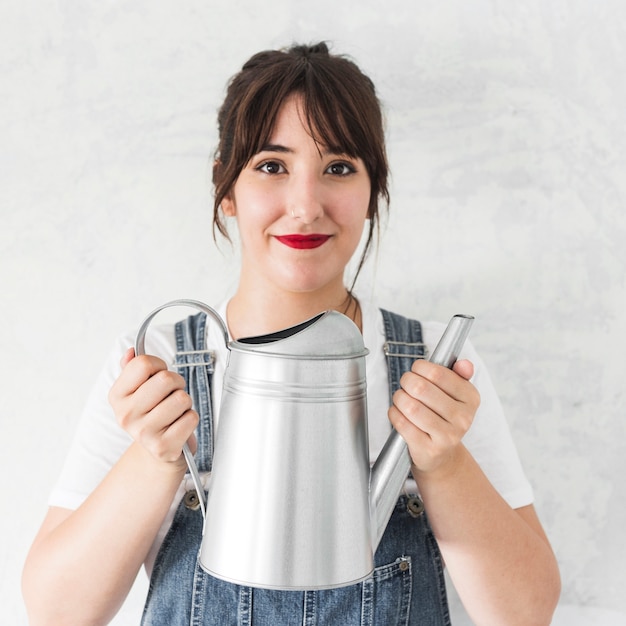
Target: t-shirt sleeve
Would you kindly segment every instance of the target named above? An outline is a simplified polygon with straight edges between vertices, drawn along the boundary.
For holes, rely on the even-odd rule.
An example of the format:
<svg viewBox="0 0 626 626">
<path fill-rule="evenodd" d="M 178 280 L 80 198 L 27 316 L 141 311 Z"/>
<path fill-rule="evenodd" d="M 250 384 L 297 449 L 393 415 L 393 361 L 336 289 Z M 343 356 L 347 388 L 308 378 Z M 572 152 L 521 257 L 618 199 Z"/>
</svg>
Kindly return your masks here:
<svg viewBox="0 0 626 626">
<path fill-rule="evenodd" d="M 458 358 L 470 360 L 474 366 L 474 375 L 471 381 L 480 393 L 480 405 L 470 428 L 463 439 L 465 446 L 479 465 L 493 486 L 512 508 L 519 508 L 533 503 L 534 497 L 532 488 L 525 474 L 501 403 L 485 364 L 468 338 Z M 422 324 L 424 341 L 432 351 L 445 329 L 445 325 L 437 322 L 427 322 Z"/>
<path fill-rule="evenodd" d="M 49 497 L 48 505 L 76 509 L 98 485 L 131 443 L 131 439 L 118 425 L 108 400 L 109 391 L 120 372 L 120 359 L 127 348 L 133 345 L 132 339 L 120 337 L 116 342 L 97 379 L 87 399 L 60 475 Z"/>
<path fill-rule="evenodd" d="M 131 444 L 133 440 L 118 424 L 108 400 L 109 391 L 120 373 L 120 360 L 127 349 L 134 345 L 134 334 L 125 334 L 117 339 L 88 397 L 59 477 L 48 499 L 48 505 L 72 509 L 76 509 L 99 484 Z M 169 364 L 173 361 L 174 345 L 172 328 L 155 327 L 146 338 L 146 353 L 156 354 Z"/>
<path fill-rule="evenodd" d="M 475 371 L 472 381 L 480 393 L 481 402 L 473 423 L 464 438 L 464 443 L 494 487 L 513 509 L 531 504 L 534 499 L 532 488 L 525 474 L 500 401 L 486 366 L 472 345 L 468 340 L 459 358 L 468 358 L 474 365 Z"/>
</svg>

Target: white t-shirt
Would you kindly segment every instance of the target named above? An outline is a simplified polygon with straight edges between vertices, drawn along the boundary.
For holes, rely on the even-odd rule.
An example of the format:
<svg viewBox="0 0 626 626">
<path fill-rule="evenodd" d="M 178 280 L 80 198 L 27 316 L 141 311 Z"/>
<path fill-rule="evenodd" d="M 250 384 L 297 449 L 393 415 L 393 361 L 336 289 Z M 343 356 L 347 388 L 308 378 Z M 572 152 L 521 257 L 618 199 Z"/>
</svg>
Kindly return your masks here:
<svg viewBox="0 0 626 626">
<path fill-rule="evenodd" d="M 135 334 L 128 334 L 118 339 L 88 399 L 59 479 L 49 498 L 49 505 L 75 510 L 95 488 L 121 456 L 132 441 L 128 434 L 119 427 L 107 399 L 109 390 L 120 372 L 120 360 L 124 352 L 134 344 Z M 464 443 L 495 488 L 511 507 L 518 508 L 533 502 L 532 488 L 525 476 L 500 403 L 486 368 L 469 340 L 459 356 L 473 361 L 475 372 L 472 381 L 480 392 L 481 404 L 470 429 L 465 436 Z M 382 315 L 373 303 L 361 300 L 364 342 L 369 351 L 366 361 L 369 444 L 371 462 L 375 460 L 391 430 L 387 415 L 389 404 L 388 372 L 383 347 L 385 340 Z M 169 364 L 174 364 L 175 346 L 174 325 L 155 325 L 148 329 L 146 337 L 146 353 L 159 356 Z M 208 321 L 207 345 L 215 352 L 214 390 L 221 390 L 227 353 L 223 337 L 217 324 Z M 150 574 L 159 548 L 172 520 L 175 511 L 185 492 L 194 487 L 188 474 L 182 482 L 145 563 L 146 571 Z M 422 322 L 423 340 L 431 354 L 445 328 L 445 323 Z M 213 393 L 214 421 L 218 429 L 220 393 Z M 216 310 L 225 319 L 226 301 Z M 201 476 L 207 487 L 210 475 Z M 415 487 L 411 480 L 406 488 L 413 491 Z"/>
</svg>

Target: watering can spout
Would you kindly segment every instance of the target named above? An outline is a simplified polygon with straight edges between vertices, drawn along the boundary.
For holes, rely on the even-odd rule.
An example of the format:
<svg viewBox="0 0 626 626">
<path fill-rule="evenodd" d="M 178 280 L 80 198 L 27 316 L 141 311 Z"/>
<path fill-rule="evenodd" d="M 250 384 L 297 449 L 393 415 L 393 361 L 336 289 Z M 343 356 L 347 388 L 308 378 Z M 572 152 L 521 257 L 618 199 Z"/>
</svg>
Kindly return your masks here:
<svg viewBox="0 0 626 626">
<path fill-rule="evenodd" d="M 372 548 L 374 552 L 379 544 L 398 498 L 409 475 L 411 461 L 406 443 L 394 428 L 373 466 L 370 479 L 370 503 L 372 519 Z M 474 318 L 468 315 L 454 315 L 450 321 L 432 355 L 429 361 L 449 368 L 453 366 L 467 337 Z"/>
</svg>

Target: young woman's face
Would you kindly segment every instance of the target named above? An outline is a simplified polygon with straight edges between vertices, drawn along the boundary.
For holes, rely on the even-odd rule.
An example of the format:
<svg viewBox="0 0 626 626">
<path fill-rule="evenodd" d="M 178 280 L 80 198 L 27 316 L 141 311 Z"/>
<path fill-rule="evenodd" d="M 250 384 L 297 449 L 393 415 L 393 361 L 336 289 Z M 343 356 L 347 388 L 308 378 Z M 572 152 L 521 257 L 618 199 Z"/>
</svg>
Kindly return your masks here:
<svg viewBox="0 0 626 626">
<path fill-rule="evenodd" d="M 224 213 L 237 219 L 242 249 L 242 279 L 250 279 L 261 288 L 273 287 L 296 292 L 334 291 L 345 293 L 343 282 L 344 269 L 359 243 L 367 215 L 370 196 L 370 180 L 363 161 L 340 153 L 339 149 L 316 143 L 305 125 L 299 96 L 292 96 L 283 105 L 268 143 L 242 170 L 230 194 L 222 203 Z"/>
</svg>

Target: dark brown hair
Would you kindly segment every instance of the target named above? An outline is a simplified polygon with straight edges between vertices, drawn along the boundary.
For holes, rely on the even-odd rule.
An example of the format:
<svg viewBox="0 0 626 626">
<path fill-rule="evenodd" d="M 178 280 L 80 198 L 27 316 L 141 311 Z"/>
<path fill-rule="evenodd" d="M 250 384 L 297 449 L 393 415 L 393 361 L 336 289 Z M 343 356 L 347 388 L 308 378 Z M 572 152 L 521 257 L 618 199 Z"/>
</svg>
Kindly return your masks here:
<svg viewBox="0 0 626 626">
<path fill-rule="evenodd" d="M 219 144 L 215 156 L 213 175 L 215 191 L 213 228 L 229 239 L 220 207 L 222 200 L 228 195 L 245 165 L 269 140 L 280 108 L 290 95 L 296 93 L 302 96 L 304 111 L 311 134 L 322 144 L 339 148 L 349 156 L 363 160 L 371 182 L 371 191 L 368 215 L 370 222 L 367 242 L 356 272 L 357 277 L 372 243 L 374 230 L 378 231 L 379 197 L 389 202 L 387 182 L 388 172 L 381 107 L 372 82 L 348 57 L 330 54 L 327 44 L 322 42 L 315 45 L 295 45 L 288 49 L 263 51 L 253 55 L 230 81 L 225 99 L 218 113 Z"/>
</svg>

